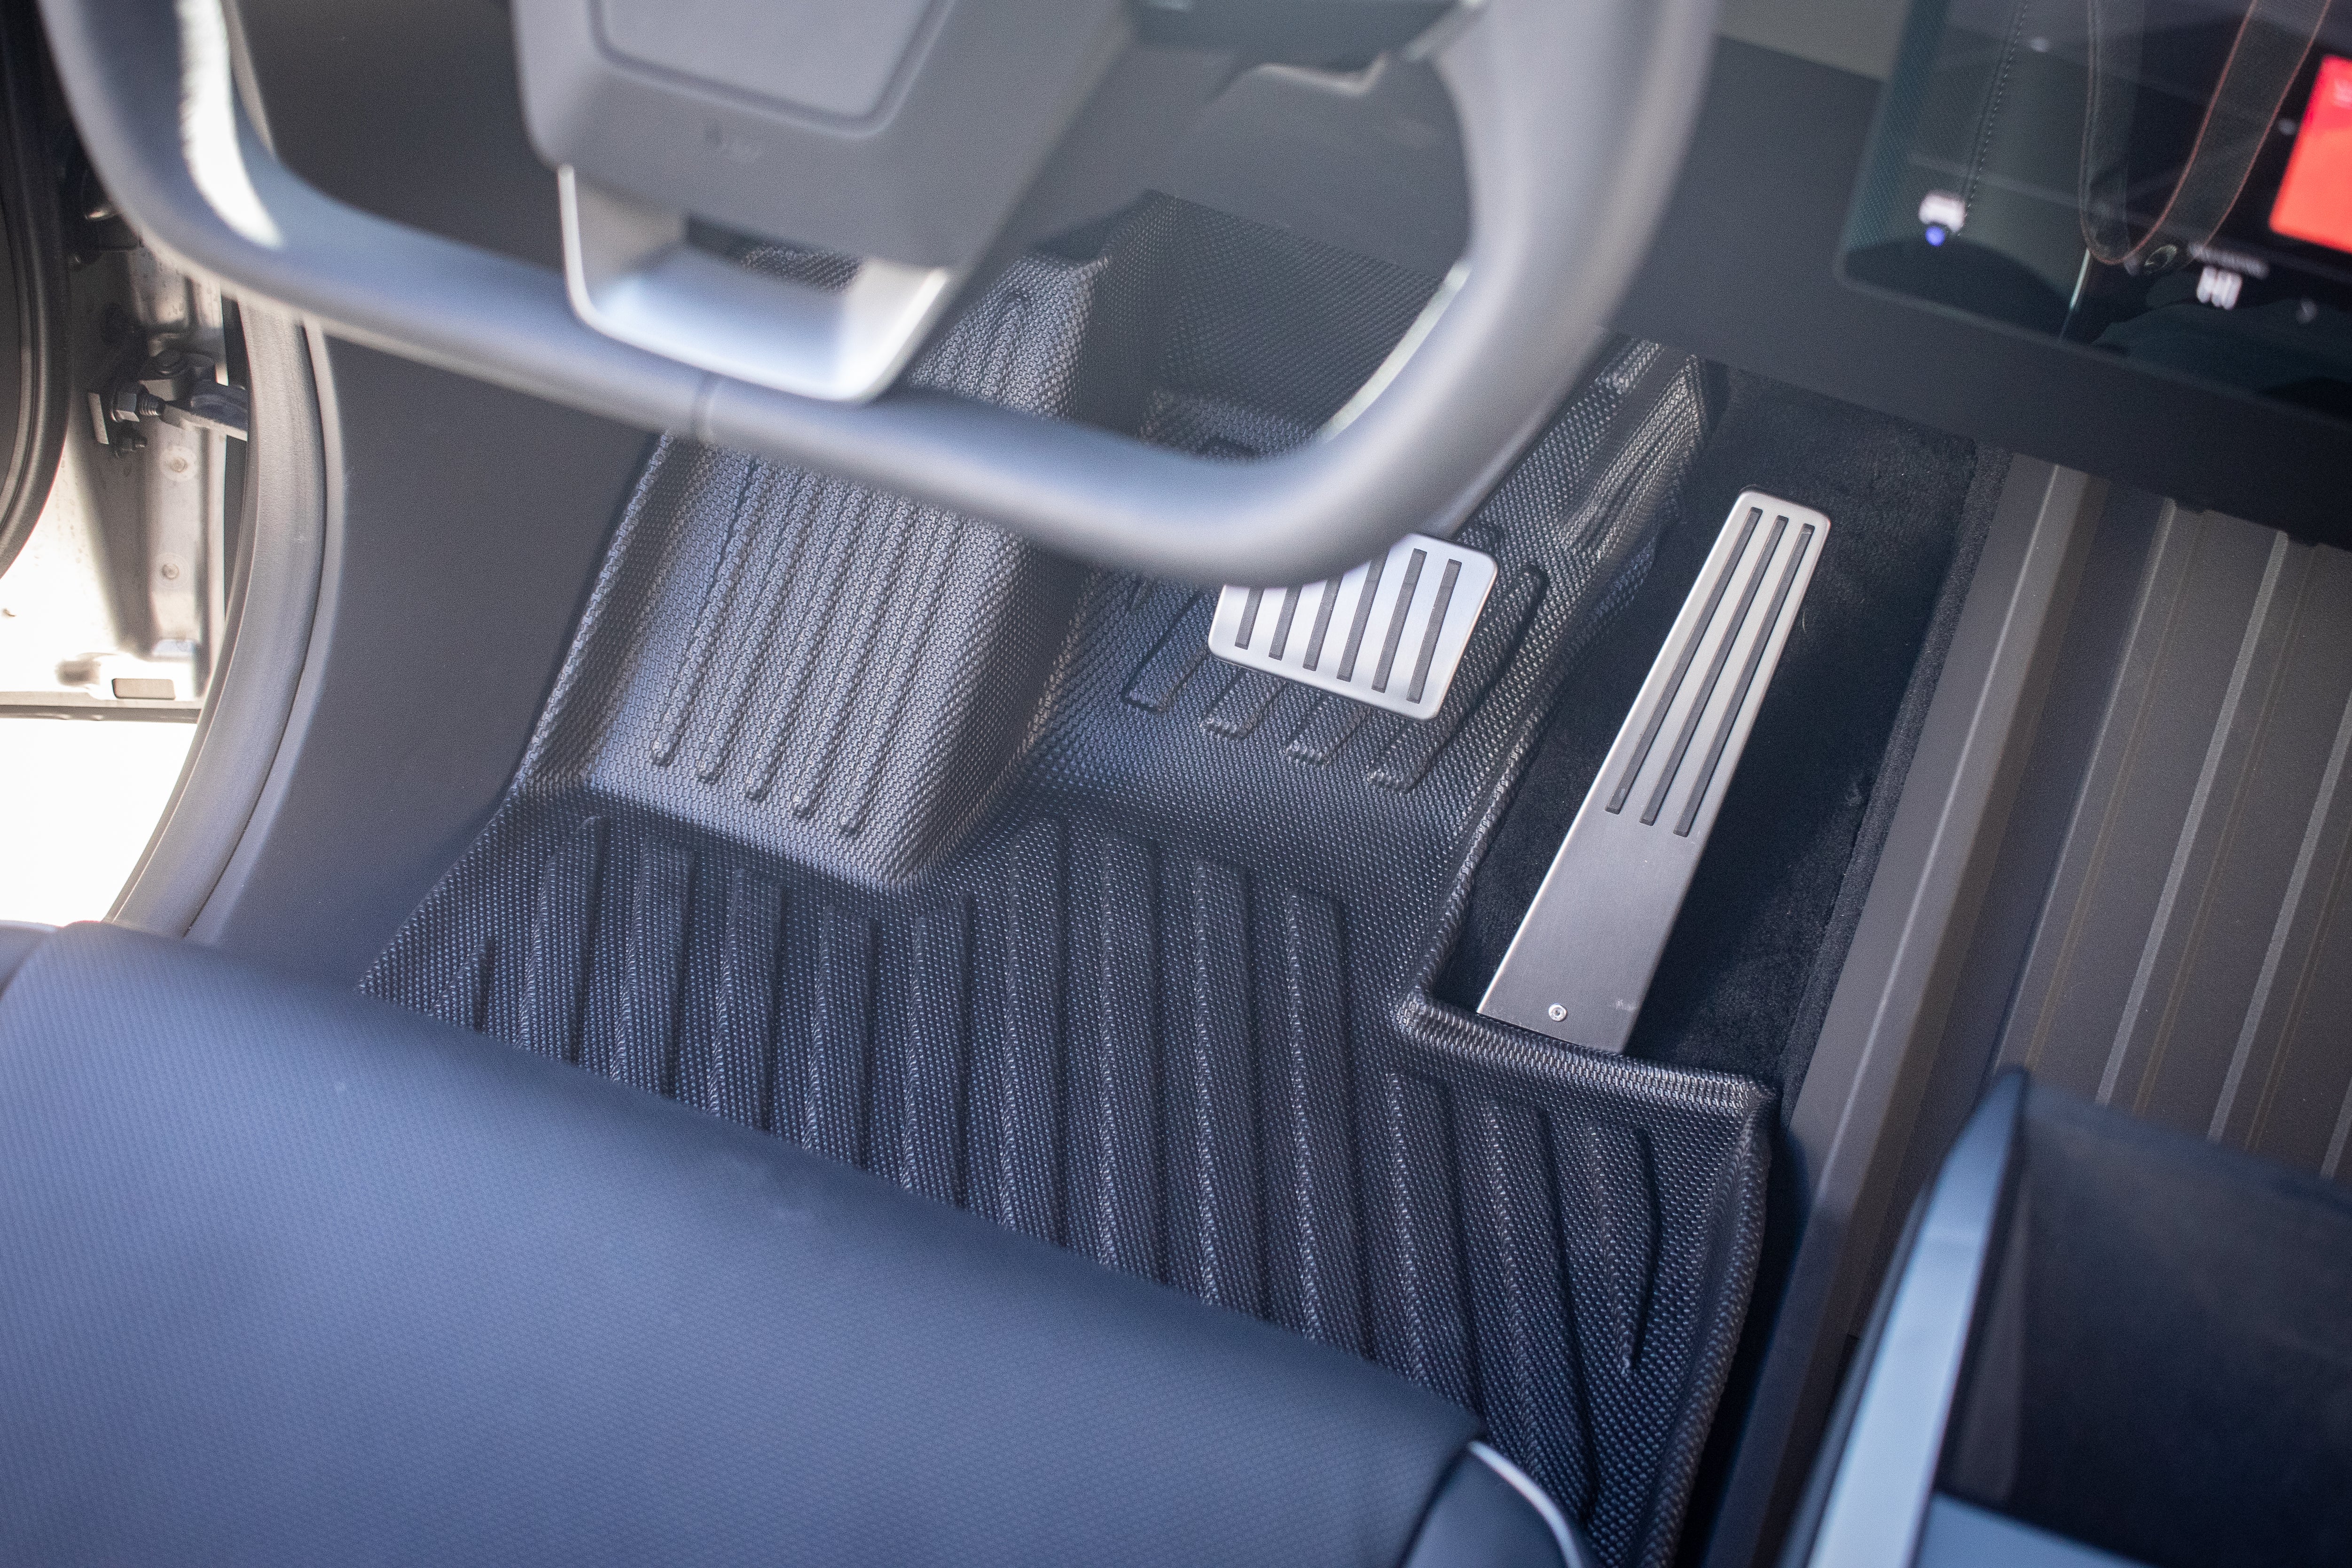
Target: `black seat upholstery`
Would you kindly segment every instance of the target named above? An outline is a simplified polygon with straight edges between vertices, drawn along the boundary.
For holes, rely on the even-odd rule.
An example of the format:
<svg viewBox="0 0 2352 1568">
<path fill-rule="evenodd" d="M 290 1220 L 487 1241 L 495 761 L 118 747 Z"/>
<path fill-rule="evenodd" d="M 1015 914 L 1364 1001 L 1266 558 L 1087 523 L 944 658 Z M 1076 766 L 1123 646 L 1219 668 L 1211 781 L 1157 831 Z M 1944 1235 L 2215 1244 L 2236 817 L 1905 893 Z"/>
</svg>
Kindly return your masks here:
<svg viewBox="0 0 2352 1568">
<path fill-rule="evenodd" d="M 283 983 L 186 945 L 85 925 L 38 942 L 0 997 L 0 1561 L 13 1563 L 805 1563 L 862 1564 L 1555 1564 L 1580 1555 L 1538 1493 L 1473 1451 L 1475 1417 L 1364 1363 L 1045 1246 L 773 1141 L 380 1004 Z"/>
</svg>

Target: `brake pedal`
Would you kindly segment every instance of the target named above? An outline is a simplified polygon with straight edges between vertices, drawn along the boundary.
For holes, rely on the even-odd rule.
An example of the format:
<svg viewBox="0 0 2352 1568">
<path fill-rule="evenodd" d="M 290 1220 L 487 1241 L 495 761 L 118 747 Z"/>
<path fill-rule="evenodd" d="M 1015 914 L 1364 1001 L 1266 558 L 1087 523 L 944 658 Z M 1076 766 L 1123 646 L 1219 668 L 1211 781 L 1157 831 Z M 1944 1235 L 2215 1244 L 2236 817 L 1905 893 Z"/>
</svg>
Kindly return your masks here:
<svg viewBox="0 0 2352 1568">
<path fill-rule="evenodd" d="M 1739 497 L 1479 1006 L 1479 1013 L 1590 1049 L 1622 1052 L 1832 526 L 1819 511 L 1750 490 Z"/>
<path fill-rule="evenodd" d="M 1384 557 L 1319 583 L 1286 588 L 1223 587 L 1208 634 L 1208 649 L 1220 658 L 1423 721 L 1440 710 L 1498 571 L 1494 559 L 1475 550 L 1427 536 L 1407 535 Z"/>
</svg>

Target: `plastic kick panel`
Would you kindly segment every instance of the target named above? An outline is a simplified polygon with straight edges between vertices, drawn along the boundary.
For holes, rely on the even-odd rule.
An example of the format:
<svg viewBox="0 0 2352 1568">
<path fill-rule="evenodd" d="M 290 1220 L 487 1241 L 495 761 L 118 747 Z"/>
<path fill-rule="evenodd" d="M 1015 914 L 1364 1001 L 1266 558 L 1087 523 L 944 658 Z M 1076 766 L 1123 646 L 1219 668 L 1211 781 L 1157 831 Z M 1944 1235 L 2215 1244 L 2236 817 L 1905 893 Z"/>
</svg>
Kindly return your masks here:
<svg viewBox="0 0 2352 1568">
<path fill-rule="evenodd" d="M 1713 377 L 1696 361 L 1640 342 L 1615 352 L 1459 536 L 1497 574 L 1482 616 L 1458 577 L 1465 646 L 1422 721 L 1207 655 L 1215 595 L 1069 566 L 981 525 L 837 481 L 674 440 L 659 448 L 616 535 L 556 689 L 505 801 L 367 977 L 368 991 L 824 1152 L 890 1181 L 1381 1363 L 1482 1413 L 1496 1444 L 1576 1517 L 1610 1568 L 1664 1564 L 1741 1320 L 1761 1230 L 1771 1101 L 1752 1081 L 1574 1051 L 1434 1000 L 1427 991 L 1458 923 L 1476 852 L 1573 657 L 1638 583 L 1712 418 Z M 1308 439 L 1412 321 L 1433 281 L 1194 207 L 1150 205 L 1087 259 L 1032 255 L 961 316 L 916 379 L 1044 415 L 1085 417 L 1228 457 Z M 1338 319 L 1349 329 L 1312 353 L 1264 323 Z"/>
<path fill-rule="evenodd" d="M 1423 721 L 1441 709 L 1498 571 L 1492 557 L 1450 542 L 1413 534 L 1399 542 L 1385 557 L 1317 584 L 1276 589 L 1226 586 L 1218 598 L 1208 636 L 1208 649 L 1221 658 Z"/>
<path fill-rule="evenodd" d="M 1827 540 L 1831 521 L 1822 512 L 1752 490 L 1740 494 L 1480 1005 L 1480 1013 L 1591 1049 L 1624 1049 Z"/>
</svg>

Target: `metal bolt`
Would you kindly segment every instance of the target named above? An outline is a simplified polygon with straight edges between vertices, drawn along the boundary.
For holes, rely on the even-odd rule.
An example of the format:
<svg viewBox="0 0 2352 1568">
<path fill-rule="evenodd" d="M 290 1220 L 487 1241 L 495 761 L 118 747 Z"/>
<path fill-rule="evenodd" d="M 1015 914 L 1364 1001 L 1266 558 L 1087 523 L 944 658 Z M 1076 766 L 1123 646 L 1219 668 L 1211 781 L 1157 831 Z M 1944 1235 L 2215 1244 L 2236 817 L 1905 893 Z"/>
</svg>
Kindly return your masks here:
<svg viewBox="0 0 2352 1568">
<path fill-rule="evenodd" d="M 161 564 L 159 569 L 161 576 L 167 582 L 173 582 L 178 580 L 181 574 L 181 568 L 177 563 L 167 561 Z"/>
<path fill-rule="evenodd" d="M 1547 1010 L 1549 1017 L 1554 1021 L 1560 1021 L 1565 1019 L 1567 1010 L 1564 1005 L 1556 1003 L 1549 1005 Z"/>
<path fill-rule="evenodd" d="M 174 451 L 164 459 L 164 467 L 174 475 L 184 475 L 191 467 L 189 457 L 184 452 Z"/>
</svg>

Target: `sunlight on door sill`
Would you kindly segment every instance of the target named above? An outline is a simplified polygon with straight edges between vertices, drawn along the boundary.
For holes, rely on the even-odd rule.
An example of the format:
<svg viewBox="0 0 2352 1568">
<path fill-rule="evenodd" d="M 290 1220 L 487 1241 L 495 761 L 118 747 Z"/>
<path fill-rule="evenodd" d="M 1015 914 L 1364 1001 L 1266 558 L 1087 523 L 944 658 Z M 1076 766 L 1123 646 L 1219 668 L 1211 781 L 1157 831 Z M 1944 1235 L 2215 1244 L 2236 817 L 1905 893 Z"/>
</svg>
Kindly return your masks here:
<svg viewBox="0 0 2352 1568">
<path fill-rule="evenodd" d="M 0 920 L 60 924 L 104 918 L 147 845 L 177 782 L 196 727 L 185 723 L 0 717 Z"/>
</svg>

